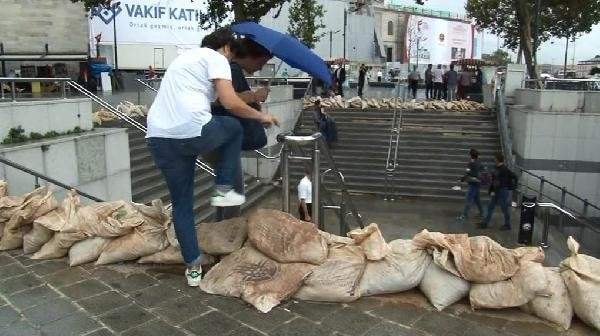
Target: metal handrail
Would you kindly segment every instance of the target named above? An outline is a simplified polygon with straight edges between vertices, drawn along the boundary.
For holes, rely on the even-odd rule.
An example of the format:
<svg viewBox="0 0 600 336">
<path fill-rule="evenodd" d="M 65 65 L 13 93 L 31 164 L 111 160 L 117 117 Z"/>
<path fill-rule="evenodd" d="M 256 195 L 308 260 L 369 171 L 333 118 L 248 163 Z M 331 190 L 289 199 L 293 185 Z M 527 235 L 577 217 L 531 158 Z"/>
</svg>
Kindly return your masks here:
<svg viewBox="0 0 600 336">
<path fill-rule="evenodd" d="M 600 234 L 600 229 L 576 216 L 571 212 L 569 210 L 550 202 L 537 202 L 535 205 L 538 207 L 551 209 L 559 212 L 560 216 L 559 221 L 562 222 L 565 215 L 577 223 L 582 227 L 586 227 L 595 232 Z M 542 233 L 542 240 L 540 245 L 544 248 L 549 248 L 548 240 L 549 228 L 550 225 L 548 212 L 545 213 L 543 232 Z M 580 231 L 578 239 L 581 240 L 582 231 Z"/>
<path fill-rule="evenodd" d="M 403 124 L 403 110 L 395 107 L 393 117 L 392 126 L 389 139 L 385 171 L 388 191 L 384 197 L 384 200 L 394 200 L 395 188 L 395 173 L 397 166 L 400 134 Z"/>
<path fill-rule="evenodd" d="M 596 91 L 600 90 L 600 78 L 578 79 L 551 78 L 542 78 L 540 79 L 523 79 L 521 83 L 521 88 L 528 88 L 556 90 L 564 90 L 564 89 L 553 87 L 555 88 L 546 88 L 552 84 L 579 84 L 576 90 L 583 91 Z"/>
<path fill-rule="evenodd" d="M 121 112 L 110 104 L 96 95 L 91 92 L 84 87 L 71 80 L 66 83 L 83 94 L 87 97 L 118 117 L 120 119 L 125 121 L 137 129 L 147 134 L 147 128 L 142 124 L 136 120 L 129 116 Z M 196 159 L 195 163 L 197 167 L 198 167 L 213 176 L 216 176 L 213 168 L 199 159 Z"/>
<path fill-rule="evenodd" d="M 98 202 L 103 202 L 103 200 L 96 197 L 88 194 L 78 189 L 68 185 L 49 177 L 45 175 L 30 169 L 17 163 L 0 156 L 0 163 L 10 166 L 16 169 L 26 173 L 35 177 L 35 184 L 36 188 L 39 187 L 38 179 L 42 179 L 67 190 L 74 190 L 80 195 L 91 200 Z"/>
<path fill-rule="evenodd" d="M 60 82 L 61 92 L 62 98 L 66 98 L 66 84 L 73 79 L 69 78 L 34 78 L 12 77 L 0 77 L 0 99 L 5 99 L 5 96 L 3 84 L 6 83 L 10 83 L 10 95 L 12 101 L 16 101 L 17 95 L 16 83 L 45 82 Z"/>
</svg>

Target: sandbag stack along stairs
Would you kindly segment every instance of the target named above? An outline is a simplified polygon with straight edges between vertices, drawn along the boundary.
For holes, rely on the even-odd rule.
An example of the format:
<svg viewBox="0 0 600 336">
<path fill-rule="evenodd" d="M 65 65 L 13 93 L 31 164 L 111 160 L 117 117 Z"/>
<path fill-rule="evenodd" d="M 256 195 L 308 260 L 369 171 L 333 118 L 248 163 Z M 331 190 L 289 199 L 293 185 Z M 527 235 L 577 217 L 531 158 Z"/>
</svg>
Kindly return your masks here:
<svg viewBox="0 0 600 336">
<path fill-rule="evenodd" d="M 470 148 L 476 148 L 480 153 L 480 159 L 486 167 L 493 166 L 493 154 L 501 149 L 495 111 L 489 110 L 471 111 L 427 110 L 396 110 L 402 121 L 398 144 L 398 153 L 395 171 L 395 191 L 393 197 L 423 197 L 442 200 L 463 200 L 466 187 L 463 183 L 461 191 L 452 190 L 452 186 L 461 185 L 460 178 L 464 175 Z M 334 118 L 337 124 L 338 138 L 331 151 L 334 158 L 345 178 L 346 184 L 350 192 L 385 196 L 390 191 L 386 185 L 386 167 L 394 113 L 394 109 L 359 109 L 325 108 L 325 112 Z M 303 110 L 295 129 L 295 134 L 312 134 L 316 131 L 312 109 Z M 301 164 L 296 163 L 291 166 L 292 180 L 300 181 L 304 171 Z M 324 184 L 329 190 L 336 191 L 335 179 L 324 180 Z M 323 158 L 323 168 L 327 160 Z"/>
</svg>

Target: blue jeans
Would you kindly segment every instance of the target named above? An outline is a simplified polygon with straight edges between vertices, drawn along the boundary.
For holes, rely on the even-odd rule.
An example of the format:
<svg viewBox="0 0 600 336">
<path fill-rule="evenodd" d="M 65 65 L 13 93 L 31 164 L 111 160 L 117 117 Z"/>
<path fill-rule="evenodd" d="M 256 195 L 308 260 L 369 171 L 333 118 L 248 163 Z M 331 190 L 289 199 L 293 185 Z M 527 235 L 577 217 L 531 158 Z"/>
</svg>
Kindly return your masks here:
<svg viewBox="0 0 600 336">
<path fill-rule="evenodd" d="M 463 216 L 466 217 L 468 216 L 468 213 L 473 202 L 474 201 L 481 215 L 483 215 L 483 208 L 481 202 L 480 189 L 480 185 L 478 184 L 471 184 L 471 182 L 468 186 L 468 190 L 466 196 L 465 204 L 463 212 Z"/>
<path fill-rule="evenodd" d="M 195 161 L 197 156 L 206 154 L 214 150 L 218 151 L 220 155 L 215 169 L 217 185 L 230 186 L 234 184 L 237 167 L 240 161 L 241 144 L 243 136 L 242 129 L 236 118 L 225 116 L 213 116 L 209 123 L 203 126 L 201 136 L 193 138 L 182 139 L 160 138 L 147 138 L 148 147 L 157 166 L 161 171 L 167 183 L 171 197 L 173 216 L 173 224 L 185 263 L 189 266 L 201 263 L 203 258 L 199 246 L 196 234 L 193 206 Z"/>
<path fill-rule="evenodd" d="M 486 225 L 489 224 L 497 202 L 499 203 L 504 216 L 505 226 L 510 227 L 511 225 L 510 212 L 509 205 L 510 191 L 506 188 L 501 188 L 496 194 L 495 196 L 490 198 L 490 201 L 487 212 L 484 222 Z"/>
</svg>

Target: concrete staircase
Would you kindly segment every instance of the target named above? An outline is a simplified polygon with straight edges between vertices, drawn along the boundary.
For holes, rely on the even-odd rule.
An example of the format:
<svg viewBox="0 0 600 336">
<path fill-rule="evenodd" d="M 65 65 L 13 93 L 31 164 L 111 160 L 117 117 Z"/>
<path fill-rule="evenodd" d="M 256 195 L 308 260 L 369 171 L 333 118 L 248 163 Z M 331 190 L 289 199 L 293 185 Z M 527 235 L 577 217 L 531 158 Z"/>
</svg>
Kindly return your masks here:
<svg viewBox="0 0 600 336">
<path fill-rule="evenodd" d="M 452 191 L 452 186 L 461 184 L 457 181 L 464 173 L 470 147 L 480 150 L 482 162 L 487 166 L 493 164 L 493 154 L 500 149 L 500 144 L 495 114 L 489 111 L 464 112 L 428 110 L 430 111 L 403 111 L 403 125 L 400 135 L 396 176 L 397 195 L 408 197 L 423 197 L 439 199 L 464 199 L 464 191 Z M 384 194 L 386 190 L 385 168 L 393 117 L 393 110 L 366 109 L 329 109 L 325 110 L 336 119 L 339 139 L 332 151 L 335 160 L 345 177 L 347 186 L 354 193 Z M 310 133 L 314 131 L 312 120 L 312 111 L 306 111 L 296 128 L 296 133 Z M 294 179 L 299 179 L 302 174 L 300 163 L 293 164 Z M 330 178 L 324 182 L 328 189 L 337 189 L 334 180 Z"/>
<path fill-rule="evenodd" d="M 103 123 L 102 127 L 128 127 L 130 157 L 132 192 L 132 201 L 140 203 L 148 203 L 155 199 L 160 199 L 168 203 L 170 199 L 168 189 L 165 181 L 161 173 L 155 165 L 145 142 L 145 134 L 141 131 L 130 127 L 126 124 L 120 121 L 115 121 L 108 123 Z M 194 208 L 196 219 L 199 222 L 212 219 L 213 209 L 210 205 L 210 194 L 214 185 L 214 177 L 205 172 L 197 167 L 195 174 L 194 183 Z M 242 210 L 251 207 L 265 195 L 271 191 L 273 187 L 271 185 L 258 182 L 256 178 L 248 175 L 245 181 L 247 202 L 242 206 Z"/>
</svg>

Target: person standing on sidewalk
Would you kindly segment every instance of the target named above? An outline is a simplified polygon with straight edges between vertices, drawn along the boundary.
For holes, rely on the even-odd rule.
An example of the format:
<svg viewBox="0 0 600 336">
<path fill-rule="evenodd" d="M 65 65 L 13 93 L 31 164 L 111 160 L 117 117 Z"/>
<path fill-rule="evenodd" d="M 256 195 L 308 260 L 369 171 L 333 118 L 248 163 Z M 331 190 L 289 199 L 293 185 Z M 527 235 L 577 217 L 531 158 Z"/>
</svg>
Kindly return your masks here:
<svg viewBox="0 0 600 336">
<path fill-rule="evenodd" d="M 362 98 L 363 94 L 363 91 L 365 83 L 365 79 L 367 74 L 367 69 L 365 65 L 366 64 L 361 64 L 359 71 L 358 82 L 358 96 Z"/>
<path fill-rule="evenodd" d="M 221 28 L 203 38 L 200 48 L 190 50 L 178 56 L 168 68 L 155 99 L 148 113 L 147 122 L 147 144 L 156 165 L 160 170 L 166 181 L 172 203 L 173 223 L 186 267 L 185 275 L 188 285 L 195 287 L 199 286 L 202 274 L 201 264 L 203 259 L 197 240 L 193 207 L 194 201 L 194 183 L 195 161 L 198 155 L 204 155 L 215 150 L 219 151 L 219 161 L 216 167 L 215 189 L 211 199 L 211 206 L 237 206 L 245 203 L 245 197 L 233 189 L 237 165 L 239 161 L 243 134 L 241 125 L 235 118 L 228 116 L 212 116 L 211 111 L 211 103 L 216 97 L 227 110 L 239 117 L 255 119 L 267 125 L 280 123 L 275 117 L 268 113 L 262 113 L 249 106 L 236 95 L 231 82 L 231 71 L 229 63 L 233 56 L 230 48 L 235 39 L 230 28 Z"/>
<path fill-rule="evenodd" d="M 495 168 L 492 173 L 492 177 L 489 192 L 490 190 L 490 202 L 488 206 L 487 213 L 483 221 L 478 224 L 478 228 L 485 229 L 490 223 L 496 204 L 499 203 L 504 216 L 504 224 L 499 230 L 511 230 L 510 205 L 510 200 L 511 190 L 515 189 L 519 178 L 504 164 L 504 155 L 501 153 L 495 153 Z"/>
<path fill-rule="evenodd" d="M 436 69 L 433 72 L 434 94 L 434 99 L 441 100 L 443 96 L 443 79 L 444 75 L 441 64 L 438 64 Z"/>
<path fill-rule="evenodd" d="M 312 216 L 311 218 L 312 210 L 312 171 L 307 170 L 304 177 L 301 180 L 298 185 L 298 190 L 299 208 L 298 208 L 300 220 L 310 222 L 312 222 Z"/>
<path fill-rule="evenodd" d="M 432 64 L 429 64 L 425 73 L 426 94 L 426 98 L 427 100 L 432 99 L 434 99 L 434 92 L 433 75 Z"/>
<path fill-rule="evenodd" d="M 454 66 L 452 63 L 450 66 L 450 70 L 447 71 L 445 75 L 446 77 L 447 85 L 448 99 L 446 100 L 451 101 L 456 100 L 457 87 L 458 81 L 458 73 L 454 70 Z"/>
<path fill-rule="evenodd" d="M 418 85 L 421 78 L 419 73 L 417 70 L 417 65 L 413 65 L 413 71 L 409 73 L 408 79 L 409 85 L 409 87 L 412 93 L 414 101 L 415 100 L 417 99 L 417 95 Z"/>
<path fill-rule="evenodd" d="M 465 174 L 461 179 L 462 182 L 466 182 L 468 186 L 463 213 L 456 219 L 461 220 L 465 220 L 474 201 L 479 211 L 480 217 L 483 218 L 483 207 L 482 207 L 480 191 L 481 185 L 481 177 L 482 173 L 485 169 L 478 158 L 479 154 L 476 149 L 471 149 L 469 153 L 470 157 L 470 161 L 468 162 Z"/>
</svg>

